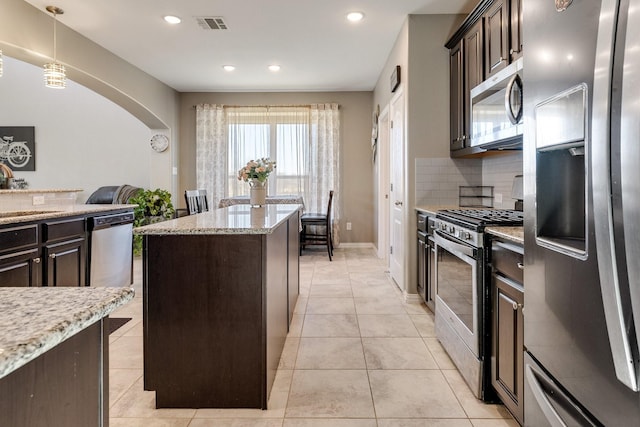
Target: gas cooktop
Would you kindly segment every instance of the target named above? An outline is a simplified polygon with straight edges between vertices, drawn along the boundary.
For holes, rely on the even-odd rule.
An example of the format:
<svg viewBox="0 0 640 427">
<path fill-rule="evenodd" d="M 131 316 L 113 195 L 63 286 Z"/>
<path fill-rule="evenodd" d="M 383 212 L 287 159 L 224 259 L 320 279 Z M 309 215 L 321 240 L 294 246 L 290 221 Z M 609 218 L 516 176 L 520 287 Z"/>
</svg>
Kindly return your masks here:
<svg viewBox="0 0 640 427">
<path fill-rule="evenodd" d="M 458 225 L 473 228 L 481 228 L 492 225 L 507 226 L 521 226 L 523 223 L 523 211 L 500 209 L 448 209 L 437 211 L 436 217 L 441 219 L 450 221 Z"/>
</svg>

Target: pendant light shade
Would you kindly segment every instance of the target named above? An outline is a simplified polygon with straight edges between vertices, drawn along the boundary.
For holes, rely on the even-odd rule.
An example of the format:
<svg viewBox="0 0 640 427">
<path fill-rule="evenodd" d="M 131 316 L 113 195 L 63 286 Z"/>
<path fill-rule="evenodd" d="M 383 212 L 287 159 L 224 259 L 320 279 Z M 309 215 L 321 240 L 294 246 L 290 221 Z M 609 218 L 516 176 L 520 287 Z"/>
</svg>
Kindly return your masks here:
<svg viewBox="0 0 640 427">
<path fill-rule="evenodd" d="M 56 29 L 57 15 L 61 15 L 65 12 L 61 9 L 54 6 L 47 6 L 46 10 L 53 14 L 54 19 L 53 56 L 53 62 L 44 65 L 44 72 L 45 86 L 51 88 L 60 89 L 64 89 L 66 85 L 66 71 L 64 66 L 57 62 L 57 33 Z"/>
</svg>

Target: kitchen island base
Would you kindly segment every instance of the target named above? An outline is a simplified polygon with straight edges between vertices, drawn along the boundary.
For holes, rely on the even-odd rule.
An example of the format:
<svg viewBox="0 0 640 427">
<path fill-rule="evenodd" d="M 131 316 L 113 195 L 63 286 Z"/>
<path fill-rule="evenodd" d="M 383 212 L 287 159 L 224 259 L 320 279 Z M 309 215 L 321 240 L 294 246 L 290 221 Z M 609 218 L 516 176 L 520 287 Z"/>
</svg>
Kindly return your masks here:
<svg viewBox="0 0 640 427">
<path fill-rule="evenodd" d="M 290 315 L 293 311 L 299 290 L 298 237 L 298 213 L 296 209 L 292 215 L 268 233 L 256 234 L 148 234 L 144 236 L 143 270 L 144 364 L 144 389 L 156 391 L 156 408 L 266 408 L 268 399 L 288 330 Z"/>
</svg>

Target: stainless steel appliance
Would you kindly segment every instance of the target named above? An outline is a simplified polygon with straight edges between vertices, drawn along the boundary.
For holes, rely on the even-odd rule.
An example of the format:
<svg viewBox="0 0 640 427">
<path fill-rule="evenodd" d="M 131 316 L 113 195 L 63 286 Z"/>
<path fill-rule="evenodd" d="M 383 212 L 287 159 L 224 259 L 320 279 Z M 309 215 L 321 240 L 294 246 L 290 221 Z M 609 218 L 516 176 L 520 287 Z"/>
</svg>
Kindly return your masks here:
<svg viewBox="0 0 640 427">
<path fill-rule="evenodd" d="M 526 128 L 524 145 L 525 211 L 525 424 L 530 426 L 585 425 L 627 426 L 638 425 L 640 419 L 639 388 L 640 356 L 638 331 L 640 319 L 640 186 L 639 106 L 640 90 L 640 31 L 639 0 L 612 1 L 528 0 L 524 5 L 524 36 L 529 54 L 525 55 L 525 118 Z"/>
<path fill-rule="evenodd" d="M 439 210 L 436 215 L 434 236 L 436 261 L 435 288 L 436 288 L 435 323 L 436 335 L 477 398 L 487 400 L 493 400 L 494 394 L 490 386 L 489 364 L 490 360 L 490 305 L 489 282 L 485 265 L 485 249 L 484 228 L 488 225 L 521 225 L 523 220 L 522 212 L 507 210 L 479 209 Z"/>
<path fill-rule="evenodd" d="M 518 149 L 522 148 L 523 120 L 523 84 L 522 80 L 523 60 L 520 58 L 493 76 L 472 89 L 470 93 L 471 99 L 471 146 L 489 149 Z"/>
<path fill-rule="evenodd" d="M 112 287 L 127 286 L 133 284 L 133 277 L 132 273 L 133 267 L 132 234 L 134 216 L 133 212 L 127 212 L 96 216 L 89 219 L 90 241 L 89 264 L 89 286 L 105 286 Z"/>
</svg>

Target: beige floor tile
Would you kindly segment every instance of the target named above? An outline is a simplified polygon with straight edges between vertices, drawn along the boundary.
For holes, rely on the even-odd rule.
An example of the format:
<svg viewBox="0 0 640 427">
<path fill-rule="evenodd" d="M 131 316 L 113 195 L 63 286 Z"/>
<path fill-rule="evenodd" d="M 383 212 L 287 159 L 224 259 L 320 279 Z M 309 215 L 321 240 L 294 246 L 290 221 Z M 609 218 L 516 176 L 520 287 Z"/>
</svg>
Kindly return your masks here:
<svg viewBox="0 0 640 427">
<path fill-rule="evenodd" d="M 189 427 L 281 427 L 283 420 L 281 419 L 236 419 L 232 418 L 226 419 L 217 419 L 194 419 L 189 425 Z"/>
<path fill-rule="evenodd" d="M 394 283 L 392 281 L 386 273 L 371 271 L 365 272 L 352 272 L 348 274 L 353 284 L 372 285 L 391 285 Z"/>
<path fill-rule="evenodd" d="M 314 273 L 314 275 L 311 283 L 313 288 L 313 286 L 332 285 L 350 285 L 351 283 L 350 279 L 348 274 L 342 274 L 320 273 Z"/>
<path fill-rule="evenodd" d="M 403 371 L 375 370 L 369 372 L 372 393 L 377 417 L 384 418 L 465 418 L 466 416 L 444 377 L 439 370 L 407 370 Z"/>
<path fill-rule="evenodd" d="M 142 378 L 143 373 L 143 369 L 119 369 L 110 367 L 109 372 L 109 405 L 110 407 L 131 387 L 140 379 Z"/>
<path fill-rule="evenodd" d="M 436 337 L 435 330 L 435 325 L 433 316 L 428 314 L 421 315 L 410 315 L 410 317 L 413 322 L 419 333 L 421 337 L 429 338 Z"/>
<path fill-rule="evenodd" d="M 132 369 L 143 369 L 143 341 L 142 337 L 132 336 L 134 337 L 123 336 L 119 337 L 109 345 L 109 368 Z"/>
<path fill-rule="evenodd" d="M 456 370 L 456 366 L 438 340 L 439 339 L 435 338 L 423 338 L 429 350 L 436 361 L 440 369 L 445 370 L 451 369 Z"/>
<path fill-rule="evenodd" d="M 512 419 L 511 415 L 503 405 L 489 404 L 483 402 L 475 398 L 468 386 L 461 375 L 457 370 L 443 370 L 443 374 L 451 387 L 463 408 L 469 418 L 499 418 Z"/>
<path fill-rule="evenodd" d="M 404 303 L 404 308 L 408 314 L 413 315 L 419 315 L 430 314 L 431 312 L 424 303 Z"/>
<path fill-rule="evenodd" d="M 132 326 L 125 330 L 122 335 L 124 336 L 131 337 L 143 337 L 143 325 L 142 318 L 134 323 L 133 321 L 127 322 L 121 329 L 128 325 L 128 324 L 132 324 Z"/>
<path fill-rule="evenodd" d="M 362 343 L 360 338 L 301 338 L 295 369 L 365 369 L 366 367 L 363 351 Z"/>
<path fill-rule="evenodd" d="M 354 297 L 359 298 L 399 298 L 399 293 L 388 284 L 366 284 L 352 283 L 351 288 Z"/>
<path fill-rule="evenodd" d="M 292 369 L 295 367 L 295 363 L 297 356 L 300 339 L 299 337 L 289 336 L 286 339 L 285 343 L 280 359 L 278 369 Z"/>
<path fill-rule="evenodd" d="M 406 314 L 403 304 L 398 298 L 378 297 L 367 297 L 365 298 L 354 298 L 355 305 L 357 314 Z"/>
<path fill-rule="evenodd" d="M 289 399 L 286 411 L 286 418 L 371 418 L 375 416 L 367 374 L 366 370 L 296 370 L 294 372 Z"/>
<path fill-rule="evenodd" d="M 193 409 L 155 409 L 155 391 L 143 391 L 143 380 L 141 377 L 136 383 L 120 397 L 110 409 L 110 418 L 154 418 L 158 419 L 167 418 L 185 418 L 189 419 L 193 417 L 196 411 Z"/>
<path fill-rule="evenodd" d="M 337 297 L 322 297 L 310 296 L 307 306 L 307 314 L 355 314 L 354 302 L 353 298 Z"/>
<path fill-rule="evenodd" d="M 312 286 L 309 293 L 310 297 L 316 297 L 320 296 L 331 297 L 353 297 L 351 286 L 347 284 L 343 284 L 341 285 L 324 285 Z"/>
<path fill-rule="evenodd" d="M 293 419 L 289 418 L 284 420 L 283 427 L 376 427 L 376 419 Z"/>
<path fill-rule="evenodd" d="M 472 422 L 473 427 L 519 427 L 519 424 L 513 419 L 509 420 L 505 419 L 471 419 L 471 424 Z"/>
<path fill-rule="evenodd" d="M 306 312 L 306 308 L 308 300 L 308 297 L 307 297 L 300 295 L 298 298 L 296 305 L 295 304 L 294 314 L 305 314 Z"/>
<path fill-rule="evenodd" d="M 110 338 L 115 337 L 119 337 L 124 335 L 137 325 L 138 323 L 142 323 L 142 318 L 133 318 L 130 316 L 115 316 L 111 315 L 109 319 L 120 318 L 128 318 L 132 319 L 128 321 L 123 325 L 116 330 L 110 333 Z"/>
<path fill-rule="evenodd" d="M 372 315 L 370 314 L 359 315 L 358 320 L 360 331 L 362 337 L 419 337 L 418 332 L 410 318 L 407 314 Z"/>
<path fill-rule="evenodd" d="M 345 314 L 327 315 L 316 315 L 306 314 L 301 337 L 360 337 L 356 315 Z"/>
<path fill-rule="evenodd" d="M 367 366 L 368 369 L 438 369 L 437 364 L 428 350 L 423 340 L 419 338 L 362 338 L 362 342 L 364 349 Z"/>
<path fill-rule="evenodd" d="M 472 427 L 471 422 L 467 419 L 378 419 L 378 427 Z"/>
<path fill-rule="evenodd" d="M 187 427 L 191 426 L 190 419 L 160 419 L 138 418 L 110 418 L 109 423 L 109 427 Z"/>
<path fill-rule="evenodd" d="M 301 335 L 304 322 L 304 315 L 300 314 L 293 314 L 291 322 L 289 326 L 289 331 L 287 337 L 298 337 Z"/>
</svg>

